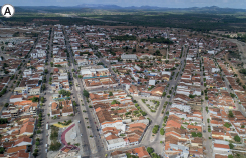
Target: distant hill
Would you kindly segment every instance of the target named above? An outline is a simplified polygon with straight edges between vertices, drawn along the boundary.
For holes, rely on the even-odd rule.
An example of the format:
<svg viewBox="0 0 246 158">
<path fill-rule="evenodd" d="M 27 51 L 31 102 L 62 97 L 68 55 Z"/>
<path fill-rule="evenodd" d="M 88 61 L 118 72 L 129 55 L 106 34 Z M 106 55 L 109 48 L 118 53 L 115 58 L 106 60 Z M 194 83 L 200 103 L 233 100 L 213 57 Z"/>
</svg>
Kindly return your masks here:
<svg viewBox="0 0 246 158">
<path fill-rule="evenodd" d="M 221 8 L 216 6 L 206 7 L 201 7 L 181 8 L 170 8 L 166 7 L 148 6 L 142 6 L 138 7 L 134 6 L 126 7 L 122 7 L 117 5 L 113 5 L 93 4 L 83 4 L 81 5 L 73 6 L 69 7 L 49 6 L 22 6 L 16 7 L 21 11 L 31 11 L 36 12 L 37 10 L 39 11 L 54 12 L 89 12 L 93 10 L 103 10 L 122 11 L 151 11 L 170 12 L 175 12 L 192 13 L 211 14 L 226 14 L 245 13 L 246 9 L 223 8 Z"/>
</svg>

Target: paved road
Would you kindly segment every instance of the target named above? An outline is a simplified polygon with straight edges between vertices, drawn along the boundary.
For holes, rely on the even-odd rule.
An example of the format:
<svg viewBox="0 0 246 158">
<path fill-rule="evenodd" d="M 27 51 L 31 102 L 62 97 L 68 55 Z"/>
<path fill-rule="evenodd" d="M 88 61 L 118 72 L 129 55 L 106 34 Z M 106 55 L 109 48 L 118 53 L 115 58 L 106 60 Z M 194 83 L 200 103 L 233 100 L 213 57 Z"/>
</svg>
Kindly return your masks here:
<svg viewBox="0 0 246 158">
<path fill-rule="evenodd" d="M 84 104 L 86 106 L 84 106 L 87 112 L 85 113 L 88 115 L 89 121 L 89 125 L 85 125 L 82 110 L 82 105 L 80 109 L 81 116 L 80 114 L 81 125 L 84 127 L 80 129 L 83 131 L 83 137 L 87 146 L 89 143 L 89 139 L 94 139 L 95 143 L 96 142 L 94 146 L 93 144 L 94 149 L 96 149 L 97 153 L 95 154 L 93 154 L 91 150 L 93 150 L 88 147 L 88 151 L 86 156 L 91 156 L 95 157 L 96 156 L 101 157 L 101 156 L 106 154 L 102 140 L 99 135 L 99 133 L 97 130 L 97 128 L 95 122 L 97 122 L 96 118 L 95 118 L 93 113 L 94 111 L 93 109 L 89 108 L 89 106 L 87 102 L 87 99 L 82 95 L 82 97 L 83 103 L 81 103 L 81 99 L 78 99 L 78 94 L 82 94 L 82 93 L 84 89 L 84 86 L 80 78 L 75 80 L 80 84 L 81 92 L 75 91 L 75 85 L 73 88 L 73 96 L 74 96 L 77 103 L 80 103 L 79 105 Z M 71 65 L 69 68 L 70 72 L 72 72 L 71 68 L 72 66 L 75 70 L 75 71 L 77 70 L 77 66 L 74 63 L 73 52 L 72 54 L 71 48 L 69 44 L 67 34 L 65 34 L 66 44 L 67 49 L 70 55 L 70 61 Z M 91 126 L 90 127 L 92 131 L 93 138 L 89 138 L 89 136 L 86 130 L 87 126 Z"/>
<path fill-rule="evenodd" d="M 46 129 L 46 123 L 49 122 L 49 119 L 47 115 L 49 112 L 49 106 L 50 100 L 49 100 L 51 95 L 48 93 L 47 92 L 45 96 L 44 94 L 44 98 L 46 99 L 43 110 L 43 117 L 44 117 L 42 130 L 43 128 L 41 135 L 42 133 L 41 153 L 40 151 L 40 153 L 38 157 L 38 158 L 42 158 L 47 157 L 47 153 L 46 153 L 45 149 L 47 149 L 45 145 L 49 142 L 47 142 L 48 140 L 48 131 Z M 44 84 L 46 85 L 46 90 L 48 89 L 49 85 L 50 84 L 47 84 L 49 80 L 50 74 L 50 70 L 52 69 L 49 64 L 51 60 L 52 45 L 54 32 L 52 26 L 52 29 L 49 41 L 49 53 L 47 57 L 48 59 L 48 63 L 47 61 L 48 65 L 44 67 L 47 68 L 49 71 L 48 75 L 46 75 L 46 78 L 49 78 L 45 81 L 48 81 Z"/>
</svg>

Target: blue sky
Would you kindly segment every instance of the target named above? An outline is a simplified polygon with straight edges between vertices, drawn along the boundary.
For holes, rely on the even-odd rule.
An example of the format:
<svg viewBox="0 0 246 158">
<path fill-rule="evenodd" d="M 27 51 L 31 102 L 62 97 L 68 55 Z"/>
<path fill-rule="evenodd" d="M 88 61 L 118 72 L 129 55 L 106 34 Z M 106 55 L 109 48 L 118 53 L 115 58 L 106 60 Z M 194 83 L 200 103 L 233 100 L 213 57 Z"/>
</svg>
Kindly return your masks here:
<svg viewBox="0 0 246 158">
<path fill-rule="evenodd" d="M 103 4 L 107 5 L 112 4 L 122 6 L 124 7 L 129 6 L 142 6 L 146 5 L 153 6 L 167 7 L 174 8 L 180 8 L 195 7 L 216 6 L 224 8 L 228 7 L 233 8 L 235 8 L 246 9 L 246 0 L 0 0 L 0 5 L 8 4 L 12 4 L 14 6 L 74 6 L 84 4 Z"/>
</svg>

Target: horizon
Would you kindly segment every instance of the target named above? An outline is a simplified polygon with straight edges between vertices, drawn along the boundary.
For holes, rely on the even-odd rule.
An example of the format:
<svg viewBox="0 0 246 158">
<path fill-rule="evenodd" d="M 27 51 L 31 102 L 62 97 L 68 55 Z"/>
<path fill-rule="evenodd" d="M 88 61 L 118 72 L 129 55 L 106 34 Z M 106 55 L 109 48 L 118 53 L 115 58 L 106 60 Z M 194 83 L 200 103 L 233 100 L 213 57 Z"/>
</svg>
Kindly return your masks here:
<svg viewBox="0 0 246 158">
<path fill-rule="evenodd" d="M 121 6 L 113 4 L 107 4 L 109 5 L 101 4 L 77 4 L 79 5 L 67 6 L 52 5 L 42 6 L 24 6 L 26 5 L 20 6 L 22 5 L 18 6 L 13 6 L 16 7 L 76 7 L 80 6 L 83 7 L 80 5 L 101 5 L 108 6 L 112 5 L 117 6 L 123 8 L 127 8 L 134 7 L 138 8 L 143 7 L 156 7 L 161 8 L 176 9 L 182 9 L 197 8 L 208 8 L 215 7 L 223 9 L 245 9 L 246 11 L 246 8 L 239 8 L 227 7 L 211 6 L 205 6 L 199 7 L 195 6 L 191 7 L 167 7 L 153 6 L 149 5 L 137 6 Z"/>
<path fill-rule="evenodd" d="M 246 9 L 246 6 L 244 0 L 191 0 L 157 0 L 153 1 L 143 0 L 144 1 L 138 0 L 117 0 L 119 1 L 107 0 L 103 1 L 103 2 L 99 0 L 91 0 L 89 4 L 88 1 L 80 0 L 69 0 L 71 1 L 63 0 L 18 0 L 20 1 L 12 0 L 1 0 L 0 5 L 9 4 L 10 4 L 17 7 L 29 6 L 31 7 L 40 6 L 38 7 L 47 6 L 68 7 L 72 7 L 80 5 L 116 5 L 122 7 L 135 7 L 148 6 L 152 7 L 169 8 L 191 8 L 196 7 L 200 8 L 205 7 L 210 7 L 215 6 L 221 8 Z"/>
</svg>

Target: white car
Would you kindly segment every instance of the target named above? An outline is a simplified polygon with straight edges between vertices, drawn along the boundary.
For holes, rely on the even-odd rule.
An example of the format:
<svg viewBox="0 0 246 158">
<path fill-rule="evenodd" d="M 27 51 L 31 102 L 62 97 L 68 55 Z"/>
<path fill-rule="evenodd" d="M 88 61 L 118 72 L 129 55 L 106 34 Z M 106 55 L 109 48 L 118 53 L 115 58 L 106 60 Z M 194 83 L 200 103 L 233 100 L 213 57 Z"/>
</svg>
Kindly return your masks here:
<svg viewBox="0 0 246 158">
<path fill-rule="evenodd" d="M 81 134 L 81 138 L 83 135 L 84 134 Z"/>
</svg>

